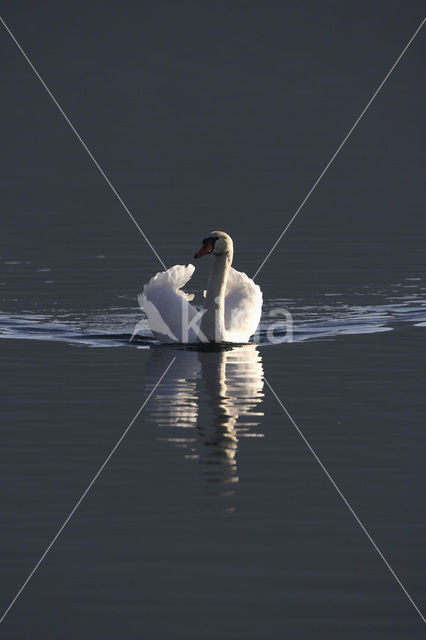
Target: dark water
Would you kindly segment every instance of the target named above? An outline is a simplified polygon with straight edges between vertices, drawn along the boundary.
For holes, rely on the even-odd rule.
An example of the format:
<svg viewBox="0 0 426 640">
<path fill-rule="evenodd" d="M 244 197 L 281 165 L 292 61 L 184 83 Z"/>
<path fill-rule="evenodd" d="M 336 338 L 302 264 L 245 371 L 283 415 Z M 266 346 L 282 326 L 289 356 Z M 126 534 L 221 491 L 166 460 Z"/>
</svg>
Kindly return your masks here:
<svg viewBox="0 0 426 640">
<path fill-rule="evenodd" d="M 338 158 L 258 277 L 266 303 L 254 344 L 212 351 L 155 345 L 145 324 L 132 342 L 128 341 L 141 317 L 135 296 L 160 265 L 82 149 L 5 32 L 0 41 L 4 64 L 2 228 L 0 258 L 1 481 L 0 598 L 2 614 L 170 362 L 172 366 L 128 434 L 2 624 L 0 636 L 9 639 L 130 639 L 305 638 L 382 640 L 424 638 L 424 624 L 265 384 L 266 377 L 420 609 L 425 612 L 425 358 L 426 318 L 424 136 L 425 89 L 422 81 L 426 36 L 421 32 Z M 83 3 L 44 5 L 5 2 L 4 17 L 168 266 L 189 261 L 206 233 L 223 227 L 235 241 L 235 267 L 252 275 L 423 16 L 421 3 L 259 3 Z M 270 330 L 286 309 L 293 317 L 293 334 L 277 329 L 278 344 L 271 344 Z M 209 258 L 197 264 L 192 290 L 203 291 Z"/>
</svg>

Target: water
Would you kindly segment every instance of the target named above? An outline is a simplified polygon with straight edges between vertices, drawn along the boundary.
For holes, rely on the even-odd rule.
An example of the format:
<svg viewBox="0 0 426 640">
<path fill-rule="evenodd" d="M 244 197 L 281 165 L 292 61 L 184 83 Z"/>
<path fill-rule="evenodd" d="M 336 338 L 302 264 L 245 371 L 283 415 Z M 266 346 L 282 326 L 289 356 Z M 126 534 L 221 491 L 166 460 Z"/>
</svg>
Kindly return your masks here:
<svg viewBox="0 0 426 640">
<path fill-rule="evenodd" d="M 423 327 L 426 320 L 426 287 L 421 277 L 415 277 L 394 285 L 386 296 L 385 291 L 356 291 L 348 292 L 352 298 L 356 297 L 366 304 L 351 305 L 344 302 L 343 293 L 324 293 L 321 300 L 312 300 L 310 305 L 303 304 L 304 300 L 284 298 L 265 300 L 261 322 L 253 339 L 254 343 L 262 347 L 283 342 L 294 342 L 335 337 L 346 334 L 374 333 L 391 330 L 401 323 L 409 323 L 413 326 Z M 153 338 L 145 315 L 135 308 L 135 301 L 130 298 L 125 305 L 122 299 L 121 304 L 108 309 L 95 309 L 90 312 L 59 309 L 54 314 L 16 313 L 0 313 L 0 338 L 15 339 L 29 339 L 61 341 L 76 345 L 98 347 L 134 346 L 140 348 L 158 345 L 158 341 Z M 372 297 L 377 304 L 370 303 Z M 285 313 L 290 313 L 290 320 Z"/>
<path fill-rule="evenodd" d="M 265 383 L 271 385 L 419 607 L 425 612 L 424 364 L 426 316 L 423 125 L 426 102 L 421 70 L 424 33 L 414 44 L 258 276 L 265 303 L 260 328 L 251 345 L 212 349 L 157 345 L 146 326 L 129 342 L 140 313 L 137 294 L 160 265 L 6 36 L 1 39 L 5 95 L 2 102 L 4 155 L 0 257 L 0 368 L 2 389 L 0 447 L 1 564 L 0 601 L 3 612 L 169 364 L 166 376 L 1 625 L 0 635 L 7 639 L 273 639 L 281 637 L 380 640 L 424 637 L 423 623 Z M 352 2 L 298 5 L 148 4 L 48 6 L 6 2 L 4 15 L 167 265 L 189 262 L 203 237 L 217 227 L 230 233 L 235 242 L 235 267 L 252 275 L 421 19 L 421 4 L 364 7 Z M 199 262 L 190 288 L 200 299 L 209 267 L 208 256 Z M 293 315 L 292 339 L 281 321 L 283 308 Z"/>
</svg>

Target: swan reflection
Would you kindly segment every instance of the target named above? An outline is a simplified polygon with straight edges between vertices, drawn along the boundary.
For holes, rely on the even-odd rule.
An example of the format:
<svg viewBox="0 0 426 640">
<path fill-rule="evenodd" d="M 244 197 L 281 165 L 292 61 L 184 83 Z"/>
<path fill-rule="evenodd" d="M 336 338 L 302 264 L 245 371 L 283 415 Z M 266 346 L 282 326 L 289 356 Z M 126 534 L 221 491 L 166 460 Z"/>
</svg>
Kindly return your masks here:
<svg viewBox="0 0 426 640">
<path fill-rule="evenodd" d="M 247 437 L 264 437 L 258 428 L 263 412 L 259 411 L 263 396 L 263 369 L 260 354 L 256 346 L 251 344 L 214 351 L 173 350 L 175 361 L 147 406 L 147 410 L 160 428 L 159 439 L 167 442 L 182 450 L 186 459 L 198 462 L 202 467 L 208 493 L 232 494 L 234 490 L 231 486 L 239 481 L 236 456 L 240 439 Z M 147 385 L 149 392 L 171 360 L 171 349 L 152 349 Z"/>
</svg>

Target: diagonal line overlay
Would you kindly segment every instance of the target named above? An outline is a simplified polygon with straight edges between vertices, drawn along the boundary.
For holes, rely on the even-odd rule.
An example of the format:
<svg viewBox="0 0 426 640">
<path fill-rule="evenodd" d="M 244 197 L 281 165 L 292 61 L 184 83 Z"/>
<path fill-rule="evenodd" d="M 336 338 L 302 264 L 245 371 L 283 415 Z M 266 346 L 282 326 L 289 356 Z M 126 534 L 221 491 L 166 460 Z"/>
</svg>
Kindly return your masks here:
<svg viewBox="0 0 426 640">
<path fill-rule="evenodd" d="M 350 512 L 379 555 L 394 578 L 422 620 L 426 625 L 426 618 L 417 605 L 399 578 L 362 522 L 324 465 L 307 439 L 286 408 L 266 378 L 264 376 L 264 381 L 290 421 L 331 483 Z"/>
<path fill-rule="evenodd" d="M 401 53 L 393 64 L 376 90 L 340 144 L 307 194 L 270 250 L 252 277 L 255 279 L 283 237 L 322 179 L 353 132 L 392 73 L 425 23 L 426 18 L 424 18 L 405 46 Z"/>
<path fill-rule="evenodd" d="M 136 220 L 112 183 L 84 141 L 57 100 L 24 50 L 2 17 L 0 15 L 0 21 L 25 59 L 44 88 L 75 135 L 104 179 L 111 190 L 142 236 L 145 240 L 164 269 L 168 269 L 139 224 Z"/>
<path fill-rule="evenodd" d="M 80 497 L 71 511 L 49 544 L 36 564 L 28 575 L 24 582 L 6 609 L 0 619 L 1 624 L 39 567 L 74 514 L 108 463 L 134 423 L 162 381 L 164 377 L 174 362 L 176 357 L 173 358 L 151 391 L 131 421 L 128 425 L 119 439 Z"/>
</svg>

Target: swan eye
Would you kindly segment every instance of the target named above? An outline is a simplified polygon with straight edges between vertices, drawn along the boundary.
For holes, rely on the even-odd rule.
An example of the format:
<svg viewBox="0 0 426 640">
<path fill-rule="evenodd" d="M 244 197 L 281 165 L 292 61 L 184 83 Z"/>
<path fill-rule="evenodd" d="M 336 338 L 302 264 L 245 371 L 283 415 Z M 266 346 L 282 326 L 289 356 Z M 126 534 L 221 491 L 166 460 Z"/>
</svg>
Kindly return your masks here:
<svg viewBox="0 0 426 640">
<path fill-rule="evenodd" d="M 215 243 L 218 239 L 218 237 L 215 237 L 211 236 L 206 238 L 202 241 L 203 246 L 207 247 L 208 243 L 211 243 L 214 248 Z"/>
<path fill-rule="evenodd" d="M 194 258 L 198 258 L 203 256 L 209 253 L 213 252 L 215 243 L 217 239 L 217 238 L 208 237 L 208 238 L 203 239 L 202 244 L 202 248 L 195 254 Z"/>
<path fill-rule="evenodd" d="M 215 248 L 215 244 L 219 237 L 211 236 L 208 237 L 202 240 L 202 248 L 195 254 L 194 258 L 198 258 L 213 252 L 214 248 Z"/>
</svg>

